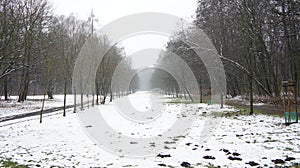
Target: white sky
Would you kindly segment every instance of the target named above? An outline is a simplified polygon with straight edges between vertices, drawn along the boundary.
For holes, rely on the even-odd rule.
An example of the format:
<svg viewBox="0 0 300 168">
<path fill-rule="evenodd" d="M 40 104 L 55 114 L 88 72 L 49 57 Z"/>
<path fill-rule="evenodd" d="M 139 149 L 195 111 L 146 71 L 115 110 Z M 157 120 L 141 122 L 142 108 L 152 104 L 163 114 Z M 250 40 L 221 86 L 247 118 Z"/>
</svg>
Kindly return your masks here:
<svg viewBox="0 0 300 168">
<path fill-rule="evenodd" d="M 159 49 L 163 49 L 168 41 L 169 39 L 168 37 L 160 35 L 150 34 L 142 34 L 144 35 L 135 36 L 127 39 L 123 41 L 120 45 L 124 46 L 125 48 L 126 55 L 131 57 L 132 63 L 133 68 L 137 69 L 141 68 L 145 66 L 151 66 L 155 64 L 157 59 L 158 59 L 159 53 L 160 52 L 152 52 L 153 55 L 147 54 L 142 53 L 144 52 L 139 52 L 145 49 L 152 49 L 154 48 Z"/>
<path fill-rule="evenodd" d="M 65 15 L 67 16 L 73 13 L 80 19 L 87 20 L 93 9 L 95 16 L 99 21 L 95 25 L 99 28 L 114 20 L 124 16 L 136 13 L 143 12 L 161 12 L 175 15 L 177 16 L 191 21 L 195 14 L 197 6 L 197 0 L 50 0 L 54 9 L 53 12 L 59 15 Z M 158 48 L 163 49 L 165 45 L 168 40 L 168 37 L 157 35 L 141 35 L 132 37 L 121 42 L 120 46 L 123 46 L 127 55 L 130 55 L 135 52 L 139 50 L 150 48 Z M 132 62 L 135 68 L 138 68 L 141 63 L 141 67 L 142 66 L 144 59 L 132 59 Z M 155 63 L 155 59 L 151 58 L 151 59 L 146 60 Z"/>
</svg>

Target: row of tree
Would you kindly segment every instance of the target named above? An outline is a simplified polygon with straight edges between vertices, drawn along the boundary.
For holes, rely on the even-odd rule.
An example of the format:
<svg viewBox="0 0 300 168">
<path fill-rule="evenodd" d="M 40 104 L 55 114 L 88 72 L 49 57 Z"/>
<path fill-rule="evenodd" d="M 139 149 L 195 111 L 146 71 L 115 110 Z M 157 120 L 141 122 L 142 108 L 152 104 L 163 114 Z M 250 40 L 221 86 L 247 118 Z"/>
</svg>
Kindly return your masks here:
<svg viewBox="0 0 300 168">
<path fill-rule="evenodd" d="M 222 60 L 226 72 L 227 80 L 228 95 L 234 96 L 239 95 L 248 95 L 253 105 L 253 95 L 259 95 L 276 97 L 280 97 L 281 83 L 282 80 L 296 80 L 298 85 L 298 90 L 300 90 L 300 23 L 300 2 L 296 0 L 254 0 L 250 1 L 246 0 L 199 0 L 195 19 L 193 25 L 178 32 L 172 37 L 167 46 L 167 52 L 172 52 L 179 56 L 190 66 L 196 77 L 201 91 L 201 98 L 204 90 L 210 89 L 209 77 L 203 62 L 196 54 L 193 49 L 202 45 L 190 43 L 188 39 L 192 39 L 199 28 L 203 30 L 211 40 L 219 55 Z M 168 54 L 162 54 L 159 64 L 165 64 L 168 60 Z M 174 80 L 168 76 L 163 80 L 172 82 Z M 166 91 L 172 90 L 173 85 L 167 85 Z M 251 114 L 253 111 L 253 106 L 251 106 Z"/>
<path fill-rule="evenodd" d="M 94 19 L 93 13 L 86 21 L 77 19 L 75 16 L 55 16 L 51 11 L 51 7 L 47 0 L 2 0 L 0 3 L 0 94 L 4 96 L 4 100 L 8 100 L 10 95 L 18 95 L 18 101 L 25 101 L 28 94 L 47 94 L 49 98 L 53 98 L 53 94 L 68 94 L 72 92 L 72 76 L 77 57 L 88 38 L 93 37 L 99 41 L 99 47 L 109 45 L 109 42 L 105 36 L 97 33 L 93 25 Z M 109 50 L 100 64 L 97 71 L 96 88 L 89 94 L 97 95 L 97 99 L 92 100 L 99 104 L 100 99 L 100 95 L 104 95 L 104 99 L 100 101 L 104 104 L 106 96 L 110 94 L 112 100 L 111 83 L 111 79 L 115 68 L 125 56 L 123 49 L 115 45 L 109 46 Z M 125 68 L 130 73 L 133 73 L 129 62 Z M 120 91 L 126 92 L 128 89 L 121 88 Z M 85 69 L 90 67 L 81 67 Z M 66 104 L 66 97 L 64 103 Z"/>
<path fill-rule="evenodd" d="M 158 79 L 152 79 L 153 87 L 161 87 L 167 93 L 173 92 L 174 94 L 185 93 L 193 100 L 197 94 L 202 102 L 203 95 L 209 95 L 211 77 L 208 73 L 207 68 L 221 68 L 219 67 L 206 67 L 202 60 L 194 50 L 206 45 L 200 41 L 199 44 L 195 43 L 195 38 L 202 37 L 199 33 L 198 28 L 204 31 L 210 39 L 223 63 L 226 72 L 228 93 L 224 93 L 232 96 L 248 94 L 253 105 L 253 95 L 280 97 L 280 81 L 289 79 L 299 81 L 300 59 L 299 55 L 300 45 L 299 39 L 300 31 L 300 3 L 296 0 L 267 0 L 263 1 L 257 0 L 250 1 L 246 0 L 199 0 L 194 24 L 175 33 L 168 43 L 165 52 L 161 53 L 159 64 L 160 68 L 170 70 L 174 74 L 169 74 L 159 70 L 155 71 L 153 77 Z M 93 27 L 94 18 L 93 13 L 87 21 L 78 20 L 75 16 L 56 16 L 51 13 L 51 8 L 46 0 L 1 0 L 0 6 L 0 94 L 4 95 L 4 99 L 8 100 L 9 94 L 18 95 L 19 101 L 25 101 L 28 94 L 35 94 L 47 93 L 50 99 L 54 93 L 71 93 L 72 76 L 77 57 L 85 43 L 91 37 L 96 39 L 99 48 L 109 48 L 98 68 L 94 88 L 87 93 L 93 95 L 93 102 L 104 103 L 107 96 L 113 97 L 114 93 L 125 94 L 136 89 L 138 83 L 137 74 L 130 83 L 124 76 L 134 76 L 135 71 L 131 69 L 130 61 L 124 62 L 125 55 L 123 49 L 115 45 L 111 45 L 105 36 L 97 34 Z M 112 84 L 115 68 L 126 73 L 116 74 L 118 81 Z M 83 96 L 83 92 L 79 88 L 78 92 Z M 298 82 L 298 90 L 300 90 L 300 82 Z M 186 72 L 193 71 L 193 75 Z M 100 102 L 100 95 L 104 96 Z M 180 57 L 173 57 L 174 54 Z M 187 66 L 182 61 L 186 62 Z"/>
</svg>

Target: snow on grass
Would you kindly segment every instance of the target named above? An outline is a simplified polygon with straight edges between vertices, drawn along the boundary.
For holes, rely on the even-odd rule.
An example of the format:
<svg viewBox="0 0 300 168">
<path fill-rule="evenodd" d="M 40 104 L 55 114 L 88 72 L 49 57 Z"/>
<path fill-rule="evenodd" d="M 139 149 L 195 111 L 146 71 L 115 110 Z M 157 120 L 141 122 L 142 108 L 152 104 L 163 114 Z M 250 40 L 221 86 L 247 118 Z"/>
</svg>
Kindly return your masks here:
<svg viewBox="0 0 300 168">
<path fill-rule="evenodd" d="M 23 102 L 17 102 L 18 97 L 16 96 L 11 96 L 9 101 L 0 101 L 0 118 L 2 117 L 6 117 L 18 114 L 23 114 L 27 113 L 41 110 L 42 106 L 43 96 L 41 95 L 37 95 L 33 96 L 27 96 L 27 100 Z M 64 99 L 64 95 L 54 95 L 54 99 L 47 99 L 47 95 L 45 100 L 44 109 L 47 109 L 55 107 L 59 107 L 63 106 Z M 72 95 L 67 95 L 66 100 L 66 104 L 69 105 L 73 105 L 74 103 L 74 96 Z M 80 101 L 80 95 L 76 95 L 76 102 L 79 103 Z M 84 97 L 84 102 L 88 101 L 86 96 L 84 96 Z M 91 100 L 91 96 L 89 99 Z"/>
<path fill-rule="evenodd" d="M 246 98 L 246 96 L 239 95 L 234 97 L 228 96 L 227 97 L 228 100 L 232 100 L 240 102 L 245 105 L 250 105 L 250 102 L 244 98 Z M 269 103 L 257 102 L 258 103 L 254 102 L 253 105 L 256 106 L 263 106 L 268 104 Z M 264 98 L 265 100 L 265 97 L 257 96 L 256 95 L 254 99 L 257 99 L 258 101 L 262 101 Z M 259 100 L 259 99 L 263 99 L 261 100 Z"/>
<path fill-rule="evenodd" d="M 253 103 L 254 106 L 261 106 L 266 105 L 266 103 Z M 248 102 L 246 102 L 245 105 L 250 105 L 250 103 Z"/>
<path fill-rule="evenodd" d="M 249 162 L 254 162 L 259 164 L 259 166 L 274 166 L 273 160 L 280 159 L 284 160 L 288 157 L 296 160 L 288 161 L 284 164 L 279 164 L 279 166 L 288 165 L 299 162 L 300 158 L 300 148 L 299 144 L 300 140 L 299 124 L 293 124 L 289 126 L 284 126 L 282 118 L 260 115 L 249 116 L 236 114 L 236 115 L 220 118 L 216 128 L 208 138 L 204 142 L 199 140 L 200 134 L 204 127 L 206 119 L 215 112 L 234 111 L 232 107 L 226 106 L 225 109 L 220 109 L 218 105 L 196 104 L 183 104 L 188 108 L 196 111 L 196 120 L 189 134 L 175 147 L 163 152 L 160 156 L 143 158 L 129 158 L 115 155 L 104 150 L 96 145 L 85 133 L 82 129 L 76 114 L 69 111 L 66 117 L 62 117 L 61 113 L 57 113 L 45 115 L 42 125 L 38 123 L 38 117 L 32 117 L 25 119 L 0 123 L 0 158 L 11 158 L 21 164 L 31 165 L 33 167 L 40 165 L 43 167 L 58 166 L 67 167 L 91 167 L 95 166 L 110 167 L 152 167 L 167 166 L 180 167 L 180 165 L 189 164 L 195 167 L 202 167 L 211 164 L 224 167 L 250 167 Z M 168 115 L 176 114 L 180 104 L 167 104 L 168 108 Z M 98 106 L 99 110 L 104 114 L 106 109 L 111 108 L 111 104 Z M 170 142 L 163 144 L 167 148 L 171 142 L 177 143 L 175 136 L 170 138 Z M 143 109 L 141 99 L 141 95 L 138 95 L 139 103 L 139 109 Z M 161 122 L 160 128 L 167 126 L 168 122 Z M 157 128 L 150 128 L 156 135 Z M 149 102 L 145 102 L 144 106 L 149 106 Z M 133 96 L 129 101 L 135 101 Z M 115 115 L 111 113 L 105 115 Z"/>
</svg>

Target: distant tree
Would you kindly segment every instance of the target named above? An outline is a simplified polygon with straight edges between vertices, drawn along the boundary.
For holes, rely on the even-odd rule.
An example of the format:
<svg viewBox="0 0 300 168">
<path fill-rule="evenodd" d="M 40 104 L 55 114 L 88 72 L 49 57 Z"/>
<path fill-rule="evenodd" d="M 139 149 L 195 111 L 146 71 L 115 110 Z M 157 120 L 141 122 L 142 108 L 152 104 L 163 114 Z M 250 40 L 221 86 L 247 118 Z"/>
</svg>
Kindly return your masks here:
<svg viewBox="0 0 300 168">
<path fill-rule="evenodd" d="M 228 88 L 231 95 L 244 94 L 248 93 L 250 98 L 250 113 L 253 114 L 253 94 L 262 95 L 279 96 L 279 81 L 286 79 L 294 79 L 298 78 L 295 62 L 292 63 L 288 60 L 292 60 L 293 54 L 289 53 L 291 50 L 294 53 L 299 50 L 299 38 L 295 38 L 299 35 L 299 30 L 295 24 L 299 24 L 299 19 L 296 19 L 299 14 L 299 2 L 282 0 L 280 1 L 269 0 L 265 1 L 253 0 L 255 1 L 239 0 L 235 1 L 221 0 L 212 1 L 208 0 L 198 0 L 197 18 L 195 22 L 197 26 L 204 30 L 211 39 L 219 53 L 223 57 L 226 71 Z M 246 72 L 248 79 L 243 76 Z M 237 68 L 243 71 L 234 71 Z M 293 47 L 290 45 L 293 40 Z M 245 85 L 249 89 L 244 89 Z"/>
</svg>

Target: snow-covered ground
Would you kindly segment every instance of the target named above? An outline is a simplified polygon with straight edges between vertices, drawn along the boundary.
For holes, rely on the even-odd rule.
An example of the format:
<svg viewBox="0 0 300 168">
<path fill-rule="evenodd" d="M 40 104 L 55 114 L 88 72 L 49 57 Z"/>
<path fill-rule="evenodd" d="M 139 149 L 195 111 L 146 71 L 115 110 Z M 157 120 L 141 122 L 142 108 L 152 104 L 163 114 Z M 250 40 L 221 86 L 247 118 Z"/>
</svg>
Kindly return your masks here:
<svg viewBox="0 0 300 168">
<path fill-rule="evenodd" d="M 234 97 L 231 97 L 229 94 L 227 97 L 228 100 L 232 100 L 240 102 L 243 104 L 248 105 L 250 105 L 250 102 L 245 99 L 246 96 L 239 95 Z M 267 105 L 267 103 L 259 102 L 255 103 L 254 101 L 253 105 L 256 106 L 262 106 Z M 255 96 L 255 100 L 256 99 L 262 98 L 263 97 Z"/>
<path fill-rule="evenodd" d="M 280 166 L 289 165 L 300 162 L 300 137 L 299 124 L 293 124 L 289 126 L 283 125 L 283 118 L 260 115 L 249 116 L 239 115 L 233 115 L 226 117 L 220 117 L 222 113 L 232 112 L 235 110 L 228 106 L 221 110 L 218 105 L 196 104 L 166 104 L 166 115 L 161 116 L 171 120 L 172 116 L 178 114 L 178 109 L 183 106 L 189 110 L 184 110 L 181 115 L 177 115 L 176 119 L 180 119 L 177 117 L 185 117 L 188 113 L 195 112 L 195 121 L 188 135 L 182 135 L 182 140 L 178 142 L 178 137 L 169 137 L 169 141 L 163 142 L 166 150 L 159 154 L 153 157 L 137 158 L 116 155 L 107 151 L 96 145 L 94 141 L 89 138 L 79 121 L 78 114 L 74 114 L 71 109 L 64 118 L 59 112 L 45 115 L 42 124 L 39 124 L 38 117 L 34 117 L 4 122 L 0 122 L 0 158 L 11 158 L 21 164 L 26 164 L 34 167 L 38 166 L 47 167 L 53 166 L 70 167 L 140 167 L 147 168 L 164 166 L 175 167 L 187 166 L 200 167 L 205 167 L 212 163 L 214 166 L 231 167 L 250 167 L 250 164 L 258 163 L 262 167 L 271 167 L 275 165 L 274 160 L 279 159 L 292 161 L 285 161 L 285 164 L 277 164 Z M 120 124 L 120 120 L 115 113 L 110 113 L 115 103 L 110 103 L 96 107 L 108 117 L 115 118 L 115 120 L 110 120 L 111 124 Z M 149 93 L 145 93 L 145 98 L 143 102 L 141 93 L 130 95 L 129 99 L 133 102 L 138 102 L 138 109 L 146 109 L 141 106 L 148 108 L 151 104 L 149 101 Z M 203 130 L 207 129 L 206 120 L 211 117 L 217 120 L 216 129 L 203 141 L 199 139 Z M 146 131 L 155 135 L 157 131 L 165 130 L 169 122 L 159 122 L 160 126 L 159 128 L 149 125 Z M 144 147 L 150 150 L 152 145 L 163 145 L 152 143 Z M 168 99 L 160 99 L 164 102 Z M 173 145 L 172 149 L 166 149 Z M 136 145 L 133 143 L 127 146 Z"/>
<path fill-rule="evenodd" d="M 22 102 L 17 102 L 17 96 L 11 96 L 9 101 L 0 101 L 0 118 L 2 117 L 6 117 L 18 114 L 23 114 L 27 113 L 41 110 L 43 97 L 42 95 L 37 95 L 33 96 L 28 96 L 26 101 Z M 45 100 L 44 109 L 47 109 L 55 107 L 60 107 L 64 105 L 63 103 L 64 101 L 64 96 L 62 95 L 54 95 L 54 99 L 47 99 L 47 95 Z M 73 105 L 74 103 L 74 96 L 72 95 L 67 95 L 66 100 L 66 104 L 69 105 Z M 77 98 L 76 102 L 79 103 L 80 101 L 80 94 L 75 97 Z M 84 100 L 86 103 L 87 99 L 86 96 L 84 96 Z M 90 99 L 91 101 L 91 96 Z"/>
</svg>

